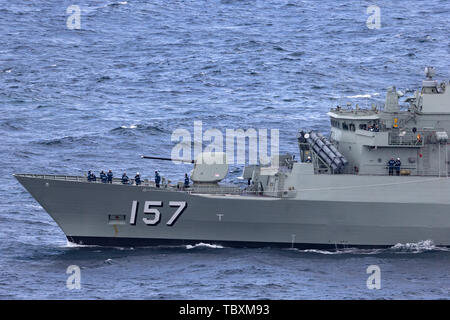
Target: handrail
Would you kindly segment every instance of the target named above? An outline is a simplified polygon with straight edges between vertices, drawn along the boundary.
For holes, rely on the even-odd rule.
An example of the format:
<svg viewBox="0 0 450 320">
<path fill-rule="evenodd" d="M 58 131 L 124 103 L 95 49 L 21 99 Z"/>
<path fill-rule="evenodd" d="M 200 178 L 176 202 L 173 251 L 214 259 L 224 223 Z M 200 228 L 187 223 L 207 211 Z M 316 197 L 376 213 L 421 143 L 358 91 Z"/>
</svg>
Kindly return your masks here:
<svg viewBox="0 0 450 320">
<path fill-rule="evenodd" d="M 423 137 L 422 137 L 418 139 L 416 134 L 407 134 L 403 136 L 402 136 L 398 134 L 393 134 L 391 131 L 388 136 L 388 141 L 389 145 L 394 145 L 403 146 L 401 145 L 408 146 L 423 146 Z"/>
<path fill-rule="evenodd" d="M 250 195 L 272 197 L 280 198 L 281 194 L 288 192 L 291 193 L 297 190 L 262 191 L 245 189 L 235 186 L 220 186 L 214 187 L 192 186 L 186 189 L 182 187 L 178 189 L 176 185 L 161 185 L 161 188 L 157 188 L 153 181 L 144 180 L 142 184 L 138 187 L 151 187 L 156 189 L 154 190 L 169 190 L 177 192 L 186 192 L 190 194 L 202 194 L 225 195 L 241 195 L 245 194 Z M 16 174 L 16 176 L 22 176 L 26 177 L 37 178 L 60 181 L 69 181 L 92 184 L 104 184 L 98 179 L 95 181 L 88 181 L 86 176 L 57 175 L 37 174 Z M 113 178 L 113 184 L 117 184 L 122 185 L 122 182 L 120 178 Z M 130 182 L 129 186 L 136 186 L 134 183 L 134 179 L 130 179 Z M 281 197 L 287 197 L 285 195 Z"/>
<path fill-rule="evenodd" d="M 66 181 L 82 182 L 89 183 L 105 183 L 100 180 L 97 176 L 96 181 L 88 181 L 86 176 L 81 176 L 61 175 L 39 174 L 15 174 L 18 176 L 30 177 L 35 178 L 39 178 L 51 180 Z M 148 181 L 147 179 L 143 179 L 141 185 L 146 186 L 151 186 L 156 184 L 153 182 Z M 121 178 L 113 178 L 112 183 L 115 184 L 122 184 L 122 182 Z M 129 185 L 135 185 L 135 179 L 129 179 L 130 182 Z"/>
</svg>

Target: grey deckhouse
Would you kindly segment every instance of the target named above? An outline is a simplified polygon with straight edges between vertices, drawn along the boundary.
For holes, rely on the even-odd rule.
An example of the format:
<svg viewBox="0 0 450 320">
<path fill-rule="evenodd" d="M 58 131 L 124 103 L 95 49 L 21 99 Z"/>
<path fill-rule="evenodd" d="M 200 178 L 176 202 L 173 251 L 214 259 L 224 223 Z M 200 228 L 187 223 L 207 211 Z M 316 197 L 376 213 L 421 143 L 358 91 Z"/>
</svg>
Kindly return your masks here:
<svg viewBox="0 0 450 320">
<path fill-rule="evenodd" d="M 330 140 L 349 162 L 347 167 L 342 172 L 375 175 L 385 175 L 388 171 L 385 166 L 391 158 L 400 158 L 402 162 L 402 175 L 447 176 L 449 171 L 447 142 L 450 129 L 450 91 L 448 82 L 439 82 L 432 79 L 434 72 L 433 67 L 426 67 L 426 73 L 427 79 L 422 82 L 422 89 L 415 92 L 414 96 L 406 99 L 407 110 L 401 110 L 398 97 L 402 94 L 397 92 L 395 87 L 390 87 L 386 95 L 386 101 L 383 109 L 379 110 L 373 105 L 371 110 L 356 108 L 346 108 L 336 107 L 327 113 L 331 119 L 331 135 Z"/>
</svg>

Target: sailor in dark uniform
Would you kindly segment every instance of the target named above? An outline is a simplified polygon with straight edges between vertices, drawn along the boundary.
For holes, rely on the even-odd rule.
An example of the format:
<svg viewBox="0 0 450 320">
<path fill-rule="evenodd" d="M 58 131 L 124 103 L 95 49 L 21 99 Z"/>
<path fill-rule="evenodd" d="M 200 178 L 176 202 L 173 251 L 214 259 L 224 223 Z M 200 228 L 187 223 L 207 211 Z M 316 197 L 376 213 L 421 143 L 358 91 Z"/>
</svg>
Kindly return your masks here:
<svg viewBox="0 0 450 320">
<path fill-rule="evenodd" d="M 110 184 L 112 184 L 113 176 L 113 174 L 111 170 L 109 170 L 107 174 L 107 182 Z"/>
<path fill-rule="evenodd" d="M 391 158 L 388 162 L 389 176 L 392 176 L 394 171 L 395 162 L 397 162 L 393 159 L 395 158 Z"/>
<path fill-rule="evenodd" d="M 125 174 L 127 173 L 123 173 L 122 178 L 122 184 L 129 184 L 129 179 L 127 175 Z"/>
<path fill-rule="evenodd" d="M 103 170 L 100 172 L 100 178 L 102 183 L 107 183 L 107 176 Z"/>
<path fill-rule="evenodd" d="M 135 177 L 135 181 L 136 185 L 140 185 L 141 183 L 141 178 L 139 173 L 138 171 Z"/>
<path fill-rule="evenodd" d="M 400 158 L 397 158 L 396 162 L 395 160 L 395 164 L 394 166 L 396 171 L 396 175 L 398 176 L 400 175 L 401 163 Z"/>
<path fill-rule="evenodd" d="M 92 175 L 91 170 L 89 170 L 87 176 L 87 181 L 89 181 L 90 182 L 92 178 Z"/>
<path fill-rule="evenodd" d="M 155 183 L 157 188 L 161 187 L 160 186 L 161 177 L 160 176 L 158 172 L 159 171 L 155 171 Z"/>
<path fill-rule="evenodd" d="M 189 187 L 189 178 L 187 173 L 185 173 L 184 182 L 184 187 L 187 188 Z"/>
</svg>

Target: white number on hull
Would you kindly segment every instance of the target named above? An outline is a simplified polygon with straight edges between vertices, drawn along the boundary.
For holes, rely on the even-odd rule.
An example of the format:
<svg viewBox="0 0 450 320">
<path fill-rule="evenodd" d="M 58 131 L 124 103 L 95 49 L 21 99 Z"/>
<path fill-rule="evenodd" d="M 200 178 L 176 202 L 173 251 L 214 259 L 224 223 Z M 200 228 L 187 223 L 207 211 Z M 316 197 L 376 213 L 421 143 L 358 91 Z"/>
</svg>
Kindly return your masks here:
<svg viewBox="0 0 450 320">
<path fill-rule="evenodd" d="M 187 202 L 183 201 L 170 201 L 169 204 L 170 207 L 178 207 L 178 208 L 170 219 L 167 223 L 168 226 L 172 226 L 176 221 L 181 214 L 187 206 Z"/>
<path fill-rule="evenodd" d="M 136 223 L 136 218 L 138 203 L 137 201 L 132 201 L 132 206 L 130 218 L 130 223 L 131 225 L 135 225 Z"/>
<path fill-rule="evenodd" d="M 160 222 L 161 218 L 161 214 L 159 210 L 155 208 L 150 207 L 163 207 L 163 201 L 146 201 L 144 205 L 144 209 L 143 210 L 144 214 L 154 214 L 154 217 L 151 219 L 147 218 L 143 218 L 143 222 L 148 225 L 156 225 Z M 173 226 L 177 220 L 181 215 L 187 206 L 187 201 L 170 201 L 169 204 L 170 207 L 179 207 L 174 213 L 167 223 L 168 226 Z M 132 201 L 132 205 L 129 224 L 136 225 L 136 220 L 139 203 L 137 200 Z"/>
<path fill-rule="evenodd" d="M 148 225 L 156 225 L 160 222 L 161 216 L 161 215 L 158 209 L 152 208 L 150 207 L 152 206 L 156 206 L 161 207 L 162 205 L 162 201 L 146 201 L 144 205 L 144 214 L 153 214 L 155 215 L 153 219 L 143 218 L 144 223 Z"/>
</svg>

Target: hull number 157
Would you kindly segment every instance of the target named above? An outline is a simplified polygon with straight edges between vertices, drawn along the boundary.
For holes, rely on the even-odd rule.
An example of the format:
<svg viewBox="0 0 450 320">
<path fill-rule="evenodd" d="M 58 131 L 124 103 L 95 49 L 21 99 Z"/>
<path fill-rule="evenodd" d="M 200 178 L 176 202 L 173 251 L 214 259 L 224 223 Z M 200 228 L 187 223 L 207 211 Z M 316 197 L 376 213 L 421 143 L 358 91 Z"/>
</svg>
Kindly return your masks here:
<svg viewBox="0 0 450 320">
<path fill-rule="evenodd" d="M 161 214 L 157 207 L 163 207 L 163 201 L 145 201 L 143 211 L 144 214 L 153 214 L 153 217 L 149 218 L 150 217 L 145 217 L 142 219 L 145 224 L 150 225 L 156 225 L 160 222 L 161 218 Z M 177 207 L 176 211 L 173 214 L 166 224 L 169 226 L 173 226 L 174 224 L 186 208 L 187 206 L 187 201 L 170 201 L 169 204 L 170 207 Z M 129 223 L 132 225 L 136 225 L 137 214 L 139 205 L 138 201 L 134 200 L 132 203 L 131 213 Z"/>
</svg>

